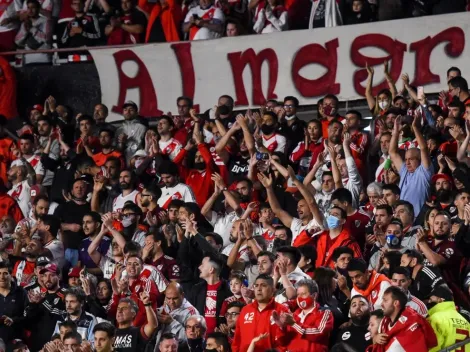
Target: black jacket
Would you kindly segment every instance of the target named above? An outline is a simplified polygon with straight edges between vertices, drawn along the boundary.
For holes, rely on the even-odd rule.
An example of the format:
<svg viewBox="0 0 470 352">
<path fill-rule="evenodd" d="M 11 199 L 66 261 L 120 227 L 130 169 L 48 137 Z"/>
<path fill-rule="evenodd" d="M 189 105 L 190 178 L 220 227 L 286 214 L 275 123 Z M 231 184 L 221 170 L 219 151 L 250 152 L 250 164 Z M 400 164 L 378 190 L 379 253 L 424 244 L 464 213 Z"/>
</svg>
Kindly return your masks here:
<svg viewBox="0 0 470 352">
<path fill-rule="evenodd" d="M 41 162 L 46 169 L 55 173 L 53 181 L 53 186 L 50 191 L 50 201 L 56 202 L 60 204 L 66 202 L 63 196 L 63 192 L 69 192 L 72 184 L 75 178 L 76 166 L 76 154 L 71 148 L 67 154 L 69 158 L 70 162 L 65 162 L 61 159 L 57 160 L 52 159 L 48 155 L 43 153 L 41 156 Z"/>
<path fill-rule="evenodd" d="M 13 282 L 12 281 L 10 293 L 5 297 L 0 295 L 0 316 L 6 316 L 12 319 L 15 322 L 10 326 L 6 326 L 4 323 L 0 324 L 0 338 L 7 344 L 11 342 L 14 339 L 23 337 L 22 336 L 24 317 L 24 310 L 28 301 L 26 291 L 20 286 Z"/>
<path fill-rule="evenodd" d="M 207 281 L 201 281 L 201 282 L 193 286 L 191 290 L 187 294 L 187 298 L 190 303 L 195 307 L 202 316 L 204 316 L 206 303 L 207 285 Z M 229 288 L 228 282 L 222 279 L 222 283 L 217 291 L 216 310 L 217 326 L 220 322 L 219 315 L 223 302 L 227 298 L 233 295 Z"/>
</svg>

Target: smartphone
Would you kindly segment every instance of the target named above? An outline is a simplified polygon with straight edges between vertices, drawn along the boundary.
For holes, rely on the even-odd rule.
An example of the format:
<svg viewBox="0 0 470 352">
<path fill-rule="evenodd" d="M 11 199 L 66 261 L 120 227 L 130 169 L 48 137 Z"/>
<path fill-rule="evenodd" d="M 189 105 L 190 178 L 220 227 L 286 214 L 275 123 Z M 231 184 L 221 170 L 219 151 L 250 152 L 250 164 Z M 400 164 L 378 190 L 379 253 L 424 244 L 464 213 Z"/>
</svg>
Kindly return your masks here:
<svg viewBox="0 0 470 352">
<path fill-rule="evenodd" d="M 259 160 L 267 160 L 269 159 L 269 155 L 268 153 L 256 152 L 256 159 Z"/>
<path fill-rule="evenodd" d="M 193 14 L 193 16 L 194 20 L 199 19 L 199 16 L 197 14 Z"/>
<path fill-rule="evenodd" d="M 87 277 L 88 277 L 88 274 L 86 266 L 83 268 L 83 270 L 84 276 Z"/>
</svg>

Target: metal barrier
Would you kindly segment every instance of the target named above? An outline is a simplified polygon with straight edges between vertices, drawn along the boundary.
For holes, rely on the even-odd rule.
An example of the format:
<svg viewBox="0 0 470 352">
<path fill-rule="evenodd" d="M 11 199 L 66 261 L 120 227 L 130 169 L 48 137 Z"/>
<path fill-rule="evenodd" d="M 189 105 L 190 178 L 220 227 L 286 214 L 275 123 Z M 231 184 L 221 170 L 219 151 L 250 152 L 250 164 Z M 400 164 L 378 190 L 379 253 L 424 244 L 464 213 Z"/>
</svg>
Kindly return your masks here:
<svg viewBox="0 0 470 352">
<path fill-rule="evenodd" d="M 439 352 L 445 352 L 456 351 L 457 349 L 470 343 L 470 338 L 467 339 L 462 341 L 448 347 L 443 349 L 439 350 Z M 464 350 L 465 349 L 461 350 L 464 351 Z"/>
</svg>

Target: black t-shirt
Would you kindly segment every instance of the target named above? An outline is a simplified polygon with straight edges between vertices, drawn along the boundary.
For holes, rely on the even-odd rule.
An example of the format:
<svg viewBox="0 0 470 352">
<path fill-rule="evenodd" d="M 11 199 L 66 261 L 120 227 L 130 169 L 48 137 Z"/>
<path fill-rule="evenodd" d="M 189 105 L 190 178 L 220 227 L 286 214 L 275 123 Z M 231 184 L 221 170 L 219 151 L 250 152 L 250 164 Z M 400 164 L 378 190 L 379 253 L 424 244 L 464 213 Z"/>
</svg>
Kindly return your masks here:
<svg viewBox="0 0 470 352">
<path fill-rule="evenodd" d="M 89 202 L 82 205 L 77 204 L 73 201 L 70 201 L 63 204 L 59 205 L 54 214 L 54 215 L 58 216 L 63 224 L 77 224 L 82 225 L 84 215 L 89 212 L 90 212 L 91 208 Z M 85 237 L 85 236 L 81 227 L 79 232 L 63 231 L 62 241 L 65 249 L 69 248 L 74 249 L 79 249 L 81 242 Z"/>
<path fill-rule="evenodd" d="M 228 168 L 230 180 L 230 185 L 234 182 L 243 178 L 246 178 L 248 173 L 249 167 L 249 158 L 244 158 L 239 155 L 235 155 L 237 156 L 230 156 L 230 158 L 228 162 Z"/>
<path fill-rule="evenodd" d="M 144 351 L 148 340 L 146 337 L 144 337 L 143 327 L 128 327 L 130 328 L 118 329 L 116 330 L 116 334 L 115 341 L 113 346 L 115 351 L 124 352 L 137 352 Z"/>
<path fill-rule="evenodd" d="M 363 326 L 359 326 L 352 324 L 350 326 L 340 329 L 337 336 L 336 343 L 343 343 L 353 348 L 357 351 L 365 351 L 368 346 L 371 345 L 372 341 L 371 336 L 367 329 L 368 327 L 367 325 Z"/>
</svg>

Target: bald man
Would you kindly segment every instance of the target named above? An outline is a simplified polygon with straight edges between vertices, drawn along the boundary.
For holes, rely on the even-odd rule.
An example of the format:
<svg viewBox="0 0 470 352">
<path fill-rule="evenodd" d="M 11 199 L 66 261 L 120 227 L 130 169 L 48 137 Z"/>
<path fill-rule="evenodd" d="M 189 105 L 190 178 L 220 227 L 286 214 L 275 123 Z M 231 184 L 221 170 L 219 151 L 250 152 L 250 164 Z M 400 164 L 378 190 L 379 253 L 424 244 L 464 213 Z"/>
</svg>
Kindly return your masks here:
<svg viewBox="0 0 470 352">
<path fill-rule="evenodd" d="M 399 186 L 401 190 L 400 198 L 409 202 L 413 205 L 415 217 L 418 215 L 429 194 L 432 176 L 434 171 L 426 141 L 421 132 L 416 117 L 414 120 L 411 127 L 420 148 L 411 148 L 406 151 L 404 161 L 399 153 L 398 141 L 402 126 L 402 120 L 400 115 L 395 119 L 389 151 L 390 157 L 396 170 L 398 170 L 400 177 L 400 182 Z"/>
<path fill-rule="evenodd" d="M 165 291 L 165 301 L 163 306 L 157 309 L 157 317 L 159 325 L 158 330 L 157 341 L 159 341 L 162 334 L 173 333 L 180 343 L 186 342 L 185 324 L 187 319 L 191 316 L 199 314 L 197 310 L 184 298 L 184 294 L 181 285 L 175 282 L 171 282 L 167 287 Z"/>
</svg>

